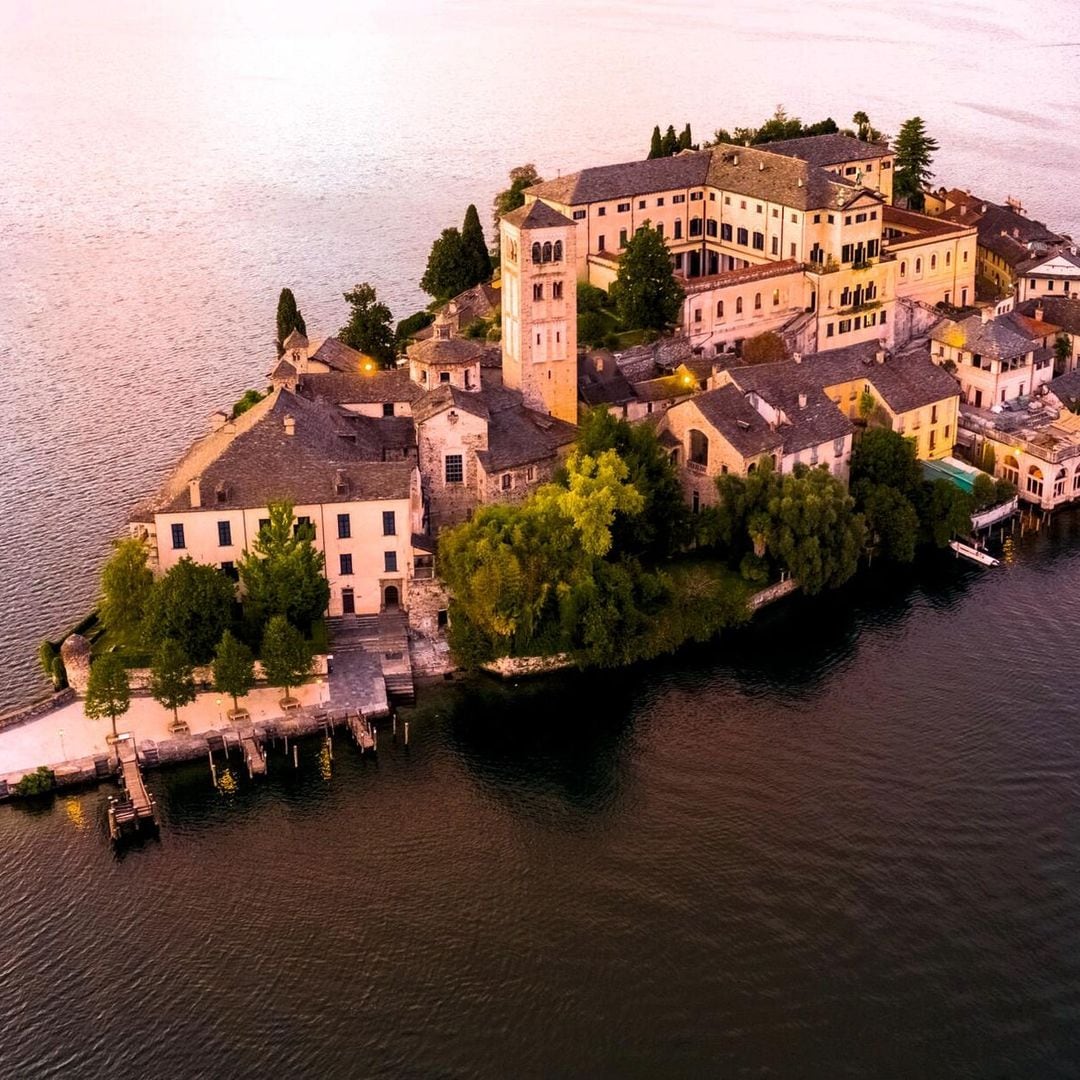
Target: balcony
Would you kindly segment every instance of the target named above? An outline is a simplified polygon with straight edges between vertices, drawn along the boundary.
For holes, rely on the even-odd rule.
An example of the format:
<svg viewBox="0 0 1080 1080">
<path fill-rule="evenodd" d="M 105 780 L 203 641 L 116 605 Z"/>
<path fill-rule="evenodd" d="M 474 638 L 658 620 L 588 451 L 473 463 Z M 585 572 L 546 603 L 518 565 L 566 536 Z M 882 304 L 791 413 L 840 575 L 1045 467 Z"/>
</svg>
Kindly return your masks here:
<svg viewBox="0 0 1080 1080">
<path fill-rule="evenodd" d="M 696 474 L 705 475 L 707 472 L 707 464 L 692 460 L 686 460 L 686 466 L 689 471 Z"/>
</svg>

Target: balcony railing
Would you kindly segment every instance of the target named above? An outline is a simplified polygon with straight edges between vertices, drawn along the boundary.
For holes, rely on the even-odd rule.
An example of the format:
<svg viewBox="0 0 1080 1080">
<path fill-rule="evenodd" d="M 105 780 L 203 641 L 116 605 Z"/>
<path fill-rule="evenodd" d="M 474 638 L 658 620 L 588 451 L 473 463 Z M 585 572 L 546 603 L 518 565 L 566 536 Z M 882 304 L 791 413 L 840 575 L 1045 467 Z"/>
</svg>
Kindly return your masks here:
<svg viewBox="0 0 1080 1080">
<path fill-rule="evenodd" d="M 687 460 L 686 465 L 688 471 L 695 473 L 704 475 L 707 470 L 707 465 L 693 460 Z"/>
</svg>

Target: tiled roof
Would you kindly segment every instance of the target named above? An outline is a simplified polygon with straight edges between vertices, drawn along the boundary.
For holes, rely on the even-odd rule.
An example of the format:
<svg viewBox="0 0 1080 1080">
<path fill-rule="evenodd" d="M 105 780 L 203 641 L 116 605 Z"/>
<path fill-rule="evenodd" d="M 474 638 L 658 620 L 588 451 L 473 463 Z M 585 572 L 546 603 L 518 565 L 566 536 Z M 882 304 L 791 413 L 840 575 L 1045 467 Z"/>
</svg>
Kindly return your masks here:
<svg viewBox="0 0 1080 1080">
<path fill-rule="evenodd" d="M 1053 232 L 1042 222 L 1032 219 L 1008 206 L 985 202 L 966 196 L 959 204 L 944 212 L 940 217 L 958 224 L 976 224 L 978 231 L 978 244 L 1002 258 L 1007 265 L 1014 268 L 1028 261 L 1038 249 L 1065 243 L 1065 238 Z"/>
<path fill-rule="evenodd" d="M 848 435 L 854 430 L 852 424 L 824 392 L 816 376 L 803 364 L 784 362 L 729 369 L 730 378 L 738 388 L 746 393 L 754 393 L 772 407 L 782 410 L 789 422 L 779 427 L 785 453 L 794 453 Z M 800 403 L 800 394 L 805 394 L 805 404 Z"/>
<path fill-rule="evenodd" d="M 478 362 L 486 349 L 483 342 L 460 337 L 444 338 L 431 337 L 410 345 L 408 351 L 410 358 L 424 364 L 441 366 L 446 365 L 473 364 Z"/>
<path fill-rule="evenodd" d="M 514 210 L 503 216 L 503 220 L 519 228 L 529 229 L 573 226 L 574 222 L 543 201 L 536 200 Z"/>
<path fill-rule="evenodd" d="M 335 404 L 367 404 L 393 402 L 413 402 L 425 392 L 411 380 L 407 370 L 399 368 L 389 370 L 381 369 L 370 372 L 325 372 L 307 373 L 301 378 L 298 389 L 306 397 Z"/>
<path fill-rule="evenodd" d="M 285 339 L 282 345 L 284 349 L 305 348 L 308 346 L 309 342 L 305 334 L 299 330 L 294 328 Z"/>
<path fill-rule="evenodd" d="M 767 148 L 773 152 L 801 159 L 819 167 L 823 167 L 864 160 L 879 159 L 892 156 L 893 152 L 888 145 L 861 141 L 855 137 L 839 134 L 826 134 L 767 143 Z"/>
<path fill-rule="evenodd" d="M 154 506 L 157 513 L 192 510 L 188 480 L 199 477 L 204 509 L 228 509 L 262 507 L 271 501 L 288 500 L 298 504 L 409 498 L 413 462 L 371 460 L 373 439 L 355 440 L 341 436 L 357 434 L 356 421 L 368 418 L 347 418 L 335 407 L 312 402 L 281 388 L 272 393 L 252 423 L 213 443 L 210 454 L 200 455 L 198 443 L 181 463 Z M 292 436 L 285 432 L 285 417 L 292 417 L 295 427 Z M 348 495 L 340 494 L 336 487 L 343 478 L 348 484 Z M 209 443 L 217 433 L 200 442 Z M 372 425 L 360 425 L 367 431 Z"/>
<path fill-rule="evenodd" d="M 425 392 L 413 404 L 412 412 L 415 422 L 419 424 L 448 409 L 454 408 L 485 420 L 489 419 L 489 412 L 486 402 L 489 391 L 465 391 L 448 383 L 441 384 L 433 390 Z"/>
<path fill-rule="evenodd" d="M 270 373 L 269 378 L 273 381 L 282 381 L 290 379 L 296 376 L 297 372 L 293 364 L 282 357 Z"/>
<path fill-rule="evenodd" d="M 1016 310 L 1023 314 L 1034 318 L 1036 310 L 1041 304 L 1044 319 L 1072 334 L 1080 334 L 1080 300 L 1072 299 L 1044 297 L 1040 300 L 1030 300 L 1018 305 Z"/>
<path fill-rule="evenodd" d="M 311 356 L 310 360 L 322 363 L 334 370 L 345 372 L 360 372 L 368 362 L 374 367 L 379 366 L 373 359 L 346 345 L 334 337 L 327 337 Z"/>
<path fill-rule="evenodd" d="M 706 183 L 711 153 L 707 150 L 668 157 L 593 167 L 552 180 L 542 182 L 526 190 L 527 194 L 557 202 L 563 205 L 577 205 L 669 190 L 699 187 Z"/>
<path fill-rule="evenodd" d="M 1013 310 L 1002 316 L 1021 335 L 1033 341 L 1040 340 L 1048 335 L 1056 334 L 1062 328 L 1045 319 L 1037 319 L 1017 310 Z"/>
<path fill-rule="evenodd" d="M 801 264 L 796 260 L 789 259 L 776 262 L 769 262 L 731 270 L 706 277 L 687 279 L 681 282 L 687 295 L 692 295 L 699 292 L 745 284 L 801 272 Z"/>
<path fill-rule="evenodd" d="M 891 226 L 900 230 L 909 230 L 902 235 L 888 240 L 887 244 L 892 245 L 901 244 L 908 240 L 921 239 L 927 237 L 937 237 L 961 233 L 966 230 L 976 228 L 976 222 L 970 218 L 966 221 L 956 221 L 940 216 L 934 217 L 886 204 L 882 209 L 883 226 L 887 228 Z"/>
<path fill-rule="evenodd" d="M 691 396 L 696 390 L 696 384 L 687 385 L 683 377 L 673 374 L 633 383 L 632 388 L 635 397 L 645 402 L 671 400 L 678 398 Z"/>
<path fill-rule="evenodd" d="M 1075 252 L 1075 248 L 1062 246 L 1050 251 L 1041 253 L 1020 264 L 1016 267 L 1018 273 L 1025 274 L 1037 269 L 1052 260 L 1061 259 L 1075 268 L 1080 268 L 1080 257 Z M 1070 276 L 1075 278 L 1075 274 Z"/>
<path fill-rule="evenodd" d="M 730 384 L 696 395 L 691 402 L 709 423 L 745 458 L 781 450 L 783 442 L 781 434 L 772 428 L 750 403 L 736 386 Z"/>
<path fill-rule="evenodd" d="M 1006 359 L 1024 355 L 1032 350 L 1032 344 L 1029 338 L 1020 334 L 1014 326 L 1004 317 L 999 317 L 984 323 L 979 315 L 974 315 L 959 321 L 947 320 L 930 331 L 932 340 L 954 347 L 1000 359 Z"/>
<path fill-rule="evenodd" d="M 872 341 L 841 348 L 829 350 L 804 357 L 801 366 L 809 376 L 823 388 L 858 379 L 869 381 L 877 393 L 894 412 L 901 413 L 959 395 L 959 388 L 956 380 L 932 360 L 926 348 L 908 350 L 900 353 L 891 353 Z M 884 362 L 876 362 L 880 353 Z"/>
<path fill-rule="evenodd" d="M 505 407 L 492 409 L 488 426 L 488 450 L 476 452 L 477 459 L 484 471 L 491 474 L 515 467 L 552 458 L 563 448 L 569 447 L 577 438 L 577 426 L 523 407 L 519 400 L 517 404 L 509 404 Z"/>
<path fill-rule="evenodd" d="M 1054 378 L 1049 384 L 1049 390 L 1065 403 L 1073 403 L 1080 400 L 1080 369 Z"/>
</svg>

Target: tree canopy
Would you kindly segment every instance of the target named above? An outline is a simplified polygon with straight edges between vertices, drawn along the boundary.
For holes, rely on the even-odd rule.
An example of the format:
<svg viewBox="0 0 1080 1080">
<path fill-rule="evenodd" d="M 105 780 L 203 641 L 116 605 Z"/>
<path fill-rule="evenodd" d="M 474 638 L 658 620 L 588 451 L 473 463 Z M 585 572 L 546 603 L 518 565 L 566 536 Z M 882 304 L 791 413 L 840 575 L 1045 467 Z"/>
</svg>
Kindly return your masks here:
<svg viewBox="0 0 1080 1080">
<path fill-rule="evenodd" d="M 464 291 L 491 278 L 492 266 L 476 207 L 470 204 L 466 212 L 462 229 L 446 228 L 433 244 L 425 272 L 420 282 L 421 288 L 438 301 L 447 301 Z"/>
<path fill-rule="evenodd" d="M 476 206 L 471 204 L 467 207 L 461 232 L 462 246 L 466 262 L 469 267 L 470 286 L 489 281 L 492 275 L 492 265 Z"/>
<path fill-rule="evenodd" d="M 751 365 L 778 362 L 788 359 L 787 350 L 780 335 L 770 330 L 743 341 L 741 358 L 744 363 Z"/>
<path fill-rule="evenodd" d="M 91 719 L 101 719 L 108 716 L 112 723 L 113 736 L 117 735 L 116 719 L 128 710 L 130 703 L 130 686 L 127 672 L 119 656 L 107 651 L 92 662 L 84 702 L 84 714 Z"/>
<path fill-rule="evenodd" d="M 393 367 L 397 361 L 391 310 L 378 300 L 375 289 L 369 283 L 362 283 L 342 295 L 351 308 L 349 319 L 339 332 L 338 337 L 346 345 L 374 358 L 383 367 Z"/>
<path fill-rule="evenodd" d="M 610 294 L 621 322 L 629 328 L 662 331 L 678 322 L 684 295 L 683 287 L 674 279 L 670 255 L 662 238 L 646 221 L 629 240 L 620 257 L 616 280 L 612 283 Z"/>
<path fill-rule="evenodd" d="M 252 651 L 235 637 L 230 631 L 226 630 L 217 648 L 213 662 L 213 674 L 215 689 L 232 697 L 234 711 L 238 710 L 238 698 L 247 694 L 254 685 L 255 680 L 253 656 Z"/>
<path fill-rule="evenodd" d="M 148 565 L 148 547 L 142 540 L 130 537 L 115 541 L 112 554 L 102 569 L 99 611 L 101 620 L 111 635 L 119 642 L 134 644 L 142 631 L 153 583 L 153 575 Z"/>
<path fill-rule="evenodd" d="M 284 342 L 291 332 L 295 329 L 306 336 L 306 325 L 302 315 L 297 306 L 295 298 L 291 289 L 286 287 L 281 290 L 278 302 L 276 316 L 276 339 L 278 355 L 282 355 Z"/>
<path fill-rule="evenodd" d="M 293 505 L 286 501 L 268 505 L 269 522 L 261 528 L 250 549 L 237 564 L 245 595 L 244 604 L 247 620 L 257 633 L 275 615 L 282 615 L 294 626 L 306 631 L 325 611 L 329 602 L 330 591 L 324 570 L 324 554 L 315 547 L 313 526 L 294 522 Z"/>
<path fill-rule="evenodd" d="M 498 230 L 499 218 L 523 205 L 525 201 L 524 192 L 528 187 L 541 182 L 543 178 L 539 175 L 534 164 L 530 163 L 510 169 L 509 177 L 510 183 L 508 188 L 496 194 L 493 201 L 493 217 L 496 230 Z"/>
<path fill-rule="evenodd" d="M 179 641 L 167 637 L 160 644 L 153 657 L 149 686 L 152 697 L 165 708 L 172 710 L 175 722 L 178 718 L 178 708 L 195 701 L 196 689 L 191 660 Z"/>
<path fill-rule="evenodd" d="M 146 608 L 146 632 L 151 642 L 157 644 L 167 639 L 175 641 L 198 664 L 209 662 L 224 631 L 233 622 L 235 591 L 233 583 L 216 567 L 198 563 L 185 556 L 152 586 Z"/>
<path fill-rule="evenodd" d="M 934 155 L 939 149 L 938 143 L 927 133 L 924 121 L 917 116 L 904 122 L 895 141 L 894 180 L 894 201 L 904 201 L 915 210 L 921 210 L 925 204 L 924 191 L 929 185 L 933 175 L 930 168 Z"/>
<path fill-rule="evenodd" d="M 773 116 L 757 127 L 737 127 L 730 131 L 724 128 L 717 129 L 711 143 L 729 143 L 753 145 L 761 145 L 771 142 L 817 135 L 838 133 L 839 129 L 832 117 L 805 126 L 799 118 L 789 116 L 783 104 L 777 106 Z"/>
<path fill-rule="evenodd" d="M 310 674 L 313 659 L 311 649 L 301 633 L 281 615 L 274 615 L 268 623 L 262 641 L 261 658 L 267 681 L 273 686 L 281 688 L 287 699 L 291 688 L 300 685 Z"/>
<path fill-rule="evenodd" d="M 395 330 L 395 346 L 399 353 L 404 352 L 413 336 L 433 323 L 435 318 L 434 313 L 428 310 L 420 310 L 399 321 Z"/>
</svg>

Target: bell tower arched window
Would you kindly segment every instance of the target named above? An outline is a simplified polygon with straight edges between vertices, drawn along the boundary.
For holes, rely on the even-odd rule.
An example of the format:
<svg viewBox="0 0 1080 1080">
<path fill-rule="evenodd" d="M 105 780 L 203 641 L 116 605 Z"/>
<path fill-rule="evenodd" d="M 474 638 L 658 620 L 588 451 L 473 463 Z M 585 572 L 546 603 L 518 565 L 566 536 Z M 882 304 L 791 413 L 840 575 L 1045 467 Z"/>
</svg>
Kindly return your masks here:
<svg viewBox="0 0 1080 1080">
<path fill-rule="evenodd" d="M 563 257 L 563 245 L 561 241 L 555 241 L 553 249 L 553 261 L 561 261 Z"/>
<path fill-rule="evenodd" d="M 543 249 L 542 261 L 546 263 L 552 261 L 552 246 L 551 242 L 544 242 L 542 251 Z"/>
<path fill-rule="evenodd" d="M 540 263 L 542 259 L 542 254 L 540 242 L 534 242 L 531 249 L 532 259 L 533 263 Z"/>
</svg>

